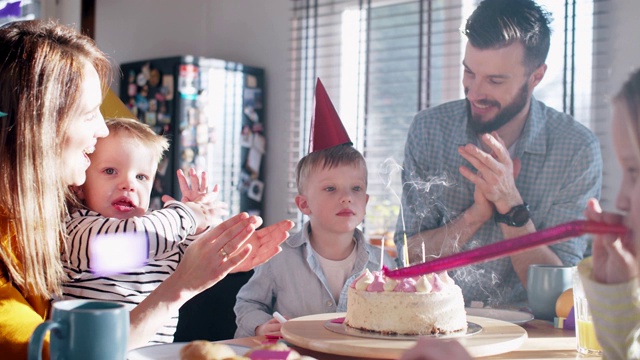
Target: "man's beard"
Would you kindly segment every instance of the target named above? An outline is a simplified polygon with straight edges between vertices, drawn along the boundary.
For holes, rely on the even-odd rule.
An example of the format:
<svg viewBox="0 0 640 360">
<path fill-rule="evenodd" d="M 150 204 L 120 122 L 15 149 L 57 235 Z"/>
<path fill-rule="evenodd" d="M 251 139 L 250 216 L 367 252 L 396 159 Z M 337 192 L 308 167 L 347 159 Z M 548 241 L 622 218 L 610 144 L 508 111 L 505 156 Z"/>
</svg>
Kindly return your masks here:
<svg viewBox="0 0 640 360">
<path fill-rule="evenodd" d="M 529 99 L 529 91 L 528 84 L 526 81 L 516 95 L 513 101 L 502 108 L 494 118 L 488 121 L 483 122 L 480 117 L 473 117 L 471 109 L 471 104 L 467 98 L 466 102 L 469 122 L 469 126 L 478 134 L 489 133 L 497 130 L 510 121 L 526 106 Z M 497 101 L 487 100 L 482 100 L 477 102 L 482 105 L 495 106 L 500 110 L 501 106 Z M 468 89 L 465 89 L 465 96 L 468 92 Z"/>
</svg>

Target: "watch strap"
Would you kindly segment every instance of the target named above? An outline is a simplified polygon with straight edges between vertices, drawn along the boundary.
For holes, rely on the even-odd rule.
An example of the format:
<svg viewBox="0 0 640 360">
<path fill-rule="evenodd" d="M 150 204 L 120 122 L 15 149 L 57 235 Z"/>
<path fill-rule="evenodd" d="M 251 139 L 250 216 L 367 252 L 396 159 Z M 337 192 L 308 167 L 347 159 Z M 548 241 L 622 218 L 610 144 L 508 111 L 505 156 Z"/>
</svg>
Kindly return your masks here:
<svg viewBox="0 0 640 360">
<path fill-rule="evenodd" d="M 505 214 L 501 214 L 496 212 L 494 216 L 494 220 L 499 223 L 503 223 L 515 227 L 519 227 L 523 226 L 528 222 L 530 218 L 529 210 L 529 206 L 526 202 L 524 203 L 513 207 Z"/>
</svg>

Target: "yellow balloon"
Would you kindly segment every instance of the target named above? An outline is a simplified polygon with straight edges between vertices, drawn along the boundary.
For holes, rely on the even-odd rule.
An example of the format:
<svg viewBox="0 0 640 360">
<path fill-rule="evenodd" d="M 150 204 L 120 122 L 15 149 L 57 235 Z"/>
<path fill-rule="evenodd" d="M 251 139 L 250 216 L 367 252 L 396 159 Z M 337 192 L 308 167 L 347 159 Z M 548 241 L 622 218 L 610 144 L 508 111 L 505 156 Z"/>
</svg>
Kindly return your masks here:
<svg viewBox="0 0 640 360">
<path fill-rule="evenodd" d="M 574 305 L 573 293 L 573 289 L 569 288 L 562 293 L 558 298 L 556 302 L 556 316 L 559 317 L 567 318 L 571 310 Z"/>
</svg>

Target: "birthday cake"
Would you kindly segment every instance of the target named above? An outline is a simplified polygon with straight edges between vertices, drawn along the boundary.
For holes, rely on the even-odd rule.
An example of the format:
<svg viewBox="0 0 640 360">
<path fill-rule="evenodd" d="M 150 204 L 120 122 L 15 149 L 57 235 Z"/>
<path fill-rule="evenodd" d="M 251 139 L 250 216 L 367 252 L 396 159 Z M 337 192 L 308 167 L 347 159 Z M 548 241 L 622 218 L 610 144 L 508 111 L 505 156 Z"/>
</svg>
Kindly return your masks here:
<svg viewBox="0 0 640 360">
<path fill-rule="evenodd" d="M 353 281 L 348 290 L 348 298 L 347 311 L 344 323 L 350 327 L 362 330 L 390 334 L 415 335 L 440 334 L 449 334 L 457 332 L 466 332 L 467 328 L 466 314 L 462 291 L 446 273 L 424 275 L 417 278 L 395 279 L 388 278 L 381 272 L 371 272 L 367 270 Z"/>
</svg>

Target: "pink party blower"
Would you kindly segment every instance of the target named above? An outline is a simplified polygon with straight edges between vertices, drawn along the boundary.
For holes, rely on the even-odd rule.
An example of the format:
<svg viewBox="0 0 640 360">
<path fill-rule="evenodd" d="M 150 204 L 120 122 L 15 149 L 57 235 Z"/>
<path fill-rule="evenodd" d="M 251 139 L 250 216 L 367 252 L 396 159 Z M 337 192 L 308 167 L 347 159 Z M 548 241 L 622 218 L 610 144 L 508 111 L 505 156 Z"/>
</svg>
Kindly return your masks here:
<svg viewBox="0 0 640 360">
<path fill-rule="evenodd" d="M 466 251 L 443 257 L 427 262 L 395 270 L 383 269 L 385 275 L 391 278 L 401 278 L 414 277 L 429 273 L 440 272 L 491 260 L 539 246 L 552 244 L 569 238 L 587 234 L 624 234 L 629 230 L 621 224 L 609 224 L 584 220 L 576 220 L 545 229 L 522 236 L 502 241 Z"/>
</svg>

